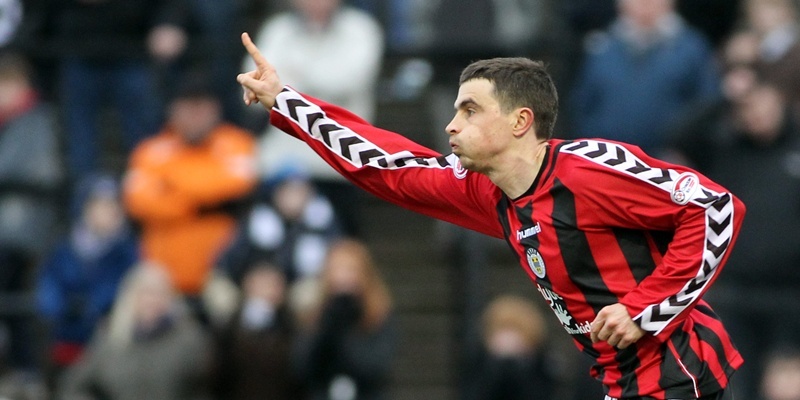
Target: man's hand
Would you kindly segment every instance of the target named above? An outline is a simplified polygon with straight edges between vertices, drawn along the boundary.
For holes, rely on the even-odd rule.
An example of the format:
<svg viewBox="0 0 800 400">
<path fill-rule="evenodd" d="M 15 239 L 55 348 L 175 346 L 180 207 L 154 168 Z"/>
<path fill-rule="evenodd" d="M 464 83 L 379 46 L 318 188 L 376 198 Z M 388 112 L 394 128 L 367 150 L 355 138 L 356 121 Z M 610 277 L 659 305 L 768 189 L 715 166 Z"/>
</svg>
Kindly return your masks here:
<svg viewBox="0 0 800 400">
<path fill-rule="evenodd" d="M 591 339 L 594 344 L 600 341 L 605 341 L 610 345 L 620 349 L 624 349 L 639 340 L 645 333 L 632 319 L 627 310 L 622 304 L 617 303 L 601 309 L 596 318 L 591 325 Z"/>
<path fill-rule="evenodd" d="M 269 64 L 252 41 L 247 33 L 243 33 L 241 37 L 243 45 L 256 64 L 256 69 L 252 71 L 238 75 L 237 80 L 244 89 L 244 94 L 243 99 L 246 105 L 260 102 L 266 109 L 270 109 L 275 103 L 275 99 L 283 87 L 273 66 Z"/>
</svg>

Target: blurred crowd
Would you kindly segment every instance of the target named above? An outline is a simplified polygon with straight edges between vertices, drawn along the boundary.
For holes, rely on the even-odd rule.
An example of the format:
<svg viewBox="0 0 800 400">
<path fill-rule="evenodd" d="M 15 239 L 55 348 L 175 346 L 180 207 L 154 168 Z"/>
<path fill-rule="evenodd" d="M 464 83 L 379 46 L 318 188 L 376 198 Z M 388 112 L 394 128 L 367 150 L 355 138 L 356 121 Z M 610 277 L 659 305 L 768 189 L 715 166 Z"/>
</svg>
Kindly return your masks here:
<svg viewBox="0 0 800 400">
<path fill-rule="evenodd" d="M 450 117 L 460 69 L 477 58 L 521 55 L 546 61 L 560 89 L 562 107 L 557 138 L 599 137 L 630 142 L 659 157 L 695 168 L 734 192 L 748 206 L 748 217 L 727 267 L 708 295 L 747 361 L 732 383 L 737 399 L 800 400 L 800 234 L 800 52 L 800 3 L 786 0 L 0 0 L 0 397 L 19 399 L 387 399 L 400 333 L 394 300 L 361 227 L 362 195 L 301 143 L 269 127 L 267 112 L 244 108 L 235 75 L 252 67 L 237 38 L 247 30 L 289 86 L 349 109 L 370 122 L 386 120 L 393 107 L 414 109 L 415 118 L 395 124 L 417 126 L 427 120 L 422 144 L 446 150 L 444 127 Z M 490 293 L 484 285 L 487 265 L 496 243 L 448 225 L 438 245 L 459 275 L 458 394 L 462 399 L 601 399 L 600 384 L 573 385 L 575 376 L 589 373 L 560 368 L 541 309 L 524 296 Z"/>
</svg>

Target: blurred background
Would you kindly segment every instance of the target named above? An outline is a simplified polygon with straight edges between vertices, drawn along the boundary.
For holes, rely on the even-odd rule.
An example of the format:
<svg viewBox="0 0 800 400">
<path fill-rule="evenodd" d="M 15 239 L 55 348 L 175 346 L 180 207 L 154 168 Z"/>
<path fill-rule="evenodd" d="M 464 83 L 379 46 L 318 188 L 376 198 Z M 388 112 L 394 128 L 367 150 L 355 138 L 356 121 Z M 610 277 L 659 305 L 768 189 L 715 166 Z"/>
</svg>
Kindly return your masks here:
<svg viewBox="0 0 800 400">
<path fill-rule="evenodd" d="M 576 350 L 503 243 L 387 205 L 344 181 L 299 142 L 270 128 L 263 107 L 244 108 L 235 75 L 250 68 L 238 36 L 248 31 L 287 85 L 351 110 L 372 123 L 444 152 L 448 148 L 444 128 L 452 116 L 459 73 L 471 60 L 517 55 L 545 61 L 560 91 L 561 114 L 556 127 L 557 138 L 601 137 L 633 143 L 654 156 L 693 167 L 730 189 L 748 205 L 748 217 L 726 269 L 706 297 L 723 319 L 747 362 L 732 381 L 736 399 L 800 400 L 800 165 L 800 25 L 796 0 L 0 0 L 0 399 L 598 399 L 603 389 L 589 377 L 589 361 Z"/>
</svg>

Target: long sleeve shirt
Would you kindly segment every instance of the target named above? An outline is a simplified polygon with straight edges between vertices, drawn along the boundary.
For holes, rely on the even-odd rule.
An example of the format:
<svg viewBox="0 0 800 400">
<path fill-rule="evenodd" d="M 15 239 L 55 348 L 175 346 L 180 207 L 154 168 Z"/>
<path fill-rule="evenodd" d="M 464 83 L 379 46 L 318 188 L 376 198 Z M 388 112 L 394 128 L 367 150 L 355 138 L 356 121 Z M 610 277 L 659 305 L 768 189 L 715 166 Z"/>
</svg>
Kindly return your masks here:
<svg viewBox="0 0 800 400">
<path fill-rule="evenodd" d="M 636 397 L 669 398 L 696 398 L 725 389 L 729 377 L 743 361 L 717 316 L 701 297 L 720 273 L 744 217 L 744 205 L 728 191 L 695 171 L 652 158 L 634 146 L 606 140 L 549 140 L 543 165 L 530 189 L 519 198 L 509 198 L 486 176 L 463 169 L 455 155 L 445 156 L 417 144 L 397 134 L 378 129 L 345 110 L 303 95 L 287 87 L 279 95 L 270 117 L 273 125 L 304 141 L 346 178 L 378 197 L 417 212 L 506 240 L 521 266 L 579 348 L 597 361 L 592 373 L 603 382 L 608 398 Z M 590 324 L 604 306 L 621 302 L 638 325 L 648 333 L 627 349 L 618 349 L 603 342 L 591 343 Z"/>
</svg>

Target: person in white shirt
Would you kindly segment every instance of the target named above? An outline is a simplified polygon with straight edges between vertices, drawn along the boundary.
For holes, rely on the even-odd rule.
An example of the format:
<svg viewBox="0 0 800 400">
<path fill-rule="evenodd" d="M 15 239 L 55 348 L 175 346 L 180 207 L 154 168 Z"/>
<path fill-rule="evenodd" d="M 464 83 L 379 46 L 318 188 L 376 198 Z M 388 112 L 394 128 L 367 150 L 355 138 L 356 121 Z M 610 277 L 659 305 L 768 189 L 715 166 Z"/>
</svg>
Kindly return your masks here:
<svg viewBox="0 0 800 400">
<path fill-rule="evenodd" d="M 277 14 L 266 20 L 254 38 L 257 45 L 282 73 L 282 77 L 287 84 L 305 93 L 347 108 L 366 120 L 372 122 L 375 114 L 375 90 L 384 52 L 384 31 L 374 17 L 367 13 L 342 4 L 342 0 L 291 0 L 292 10 Z M 351 187 L 330 167 L 301 142 L 279 132 L 274 128 L 268 127 L 260 141 L 259 156 L 259 169 L 266 178 L 288 163 L 299 164 L 308 172 L 315 183 L 334 202 L 334 206 L 352 204 Z M 247 57 L 242 66 L 244 71 L 253 69 L 252 61 Z M 353 224 L 345 220 L 345 225 Z"/>
</svg>

